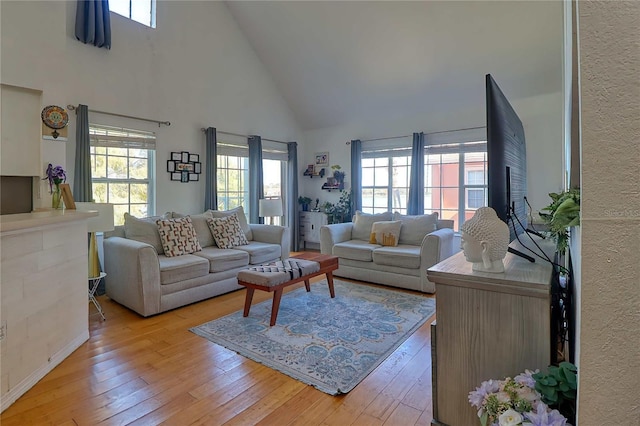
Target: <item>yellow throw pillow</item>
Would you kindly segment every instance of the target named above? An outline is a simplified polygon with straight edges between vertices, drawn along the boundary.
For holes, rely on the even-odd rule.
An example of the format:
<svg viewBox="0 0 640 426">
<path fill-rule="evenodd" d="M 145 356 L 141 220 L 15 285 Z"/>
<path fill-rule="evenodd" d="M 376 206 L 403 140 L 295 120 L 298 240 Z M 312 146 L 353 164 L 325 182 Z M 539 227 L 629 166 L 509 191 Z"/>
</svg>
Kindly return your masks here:
<svg viewBox="0 0 640 426">
<path fill-rule="evenodd" d="M 385 246 L 397 246 L 398 244 L 402 222 L 400 221 L 381 221 L 379 222 L 374 222 L 372 228 L 372 236 L 375 236 L 376 243 Z"/>
</svg>

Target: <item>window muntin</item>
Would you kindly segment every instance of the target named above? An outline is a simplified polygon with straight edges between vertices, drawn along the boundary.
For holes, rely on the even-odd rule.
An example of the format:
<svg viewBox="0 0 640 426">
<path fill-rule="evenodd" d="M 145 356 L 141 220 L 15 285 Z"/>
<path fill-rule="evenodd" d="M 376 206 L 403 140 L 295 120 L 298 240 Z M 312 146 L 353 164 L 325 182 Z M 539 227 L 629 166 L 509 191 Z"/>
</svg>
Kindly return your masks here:
<svg viewBox="0 0 640 426">
<path fill-rule="evenodd" d="M 109 10 L 120 15 L 147 26 L 152 28 L 156 28 L 156 0 L 109 0 Z"/>
<path fill-rule="evenodd" d="M 151 132 L 113 127 L 94 124 L 90 124 L 90 150 L 93 198 L 97 202 L 114 204 L 114 221 L 116 225 L 123 225 L 125 212 L 138 217 L 146 217 L 154 214 L 154 180 L 155 134 Z"/>
</svg>

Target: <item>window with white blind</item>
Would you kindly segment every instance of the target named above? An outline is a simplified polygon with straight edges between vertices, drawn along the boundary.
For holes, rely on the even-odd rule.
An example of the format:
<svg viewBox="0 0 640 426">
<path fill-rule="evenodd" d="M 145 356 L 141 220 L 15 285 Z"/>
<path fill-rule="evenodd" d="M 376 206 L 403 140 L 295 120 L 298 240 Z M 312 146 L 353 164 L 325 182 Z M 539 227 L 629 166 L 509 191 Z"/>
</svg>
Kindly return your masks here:
<svg viewBox="0 0 640 426">
<path fill-rule="evenodd" d="M 362 211 L 366 213 L 379 213 L 387 211 L 396 211 L 403 214 L 407 214 L 407 204 L 409 189 L 411 161 L 411 139 L 407 137 L 394 140 L 374 141 L 363 144 L 361 165 L 362 171 Z"/>
<path fill-rule="evenodd" d="M 120 15 L 152 28 L 156 28 L 156 0 L 109 0 L 109 10 Z"/>
<path fill-rule="evenodd" d="M 124 223 L 124 213 L 127 212 L 137 217 L 146 217 L 154 214 L 154 196 L 155 192 L 154 181 L 155 148 L 156 138 L 155 133 L 145 131 L 100 125 L 96 124 L 90 124 L 90 147 L 93 197 L 96 202 L 109 203 L 114 204 L 114 214 L 116 226 Z"/>
<path fill-rule="evenodd" d="M 459 230 L 460 225 L 473 216 L 477 208 L 487 205 L 487 172 L 486 131 L 482 129 L 473 129 L 430 134 L 425 134 L 425 148 L 424 165 L 425 169 L 424 198 L 424 213 L 438 212 L 441 219 L 450 219 L 454 221 L 454 229 Z"/>
<path fill-rule="evenodd" d="M 234 142 L 217 140 L 217 197 L 219 210 L 227 210 L 242 205 L 246 215 L 249 211 L 249 170 L 248 147 L 245 141 Z M 283 208 L 286 212 L 286 200 L 284 196 L 286 169 L 288 154 L 286 145 L 262 141 L 263 171 L 263 189 L 265 197 L 283 199 L 285 204 Z M 274 217 L 273 224 L 282 224 L 282 217 Z"/>
</svg>

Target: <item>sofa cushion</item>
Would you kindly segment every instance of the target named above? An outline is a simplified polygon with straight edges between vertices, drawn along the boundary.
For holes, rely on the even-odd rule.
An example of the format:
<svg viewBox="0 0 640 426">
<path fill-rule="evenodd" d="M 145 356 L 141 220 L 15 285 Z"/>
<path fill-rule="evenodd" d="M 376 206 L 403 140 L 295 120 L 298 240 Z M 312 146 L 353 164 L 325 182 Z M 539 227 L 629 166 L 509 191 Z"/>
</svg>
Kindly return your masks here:
<svg viewBox="0 0 640 426">
<path fill-rule="evenodd" d="M 363 213 L 360 211 L 356 211 L 352 232 L 352 239 L 365 241 L 369 241 L 373 223 L 380 221 L 391 221 L 393 216 L 391 212 L 386 212 L 378 214 L 371 214 Z"/>
<path fill-rule="evenodd" d="M 237 214 L 234 214 L 224 217 L 216 217 L 207 219 L 207 222 L 217 246 L 223 249 L 249 244 L 242 229 L 241 228 Z"/>
<path fill-rule="evenodd" d="M 401 229 L 402 221 L 380 221 L 373 223 L 371 235 L 373 236 L 370 241 L 384 246 L 397 246 Z"/>
<path fill-rule="evenodd" d="M 235 207 L 237 208 L 224 211 L 214 210 L 208 210 L 209 213 L 211 213 L 212 217 L 217 218 L 225 217 L 233 215 L 235 213 L 238 217 L 241 227 L 245 234 L 246 240 L 253 240 L 253 237 L 251 228 L 247 221 L 245 213 L 242 206 Z"/>
<path fill-rule="evenodd" d="M 333 246 L 332 254 L 341 258 L 373 262 L 373 257 L 372 255 L 374 250 L 381 247 L 380 245 L 367 243 L 369 241 L 352 240 L 338 243 Z"/>
<path fill-rule="evenodd" d="M 187 215 L 175 212 L 171 213 L 173 218 L 177 218 L 190 217 L 198 240 L 202 248 L 211 246 L 215 246 L 215 241 L 207 223 L 207 219 L 213 217 L 209 211 L 196 215 Z"/>
<path fill-rule="evenodd" d="M 394 219 L 402 222 L 402 226 L 400 232 L 399 244 L 417 245 L 420 246 L 425 236 L 429 233 L 435 231 L 438 218 L 438 212 L 426 215 L 402 215 L 395 211 L 393 215 Z"/>
<path fill-rule="evenodd" d="M 248 245 L 244 245 L 236 247 L 235 250 L 239 250 L 247 252 L 249 256 L 249 264 L 258 264 L 272 261 L 281 257 L 281 246 L 277 244 L 266 243 L 255 241 L 250 241 Z"/>
<path fill-rule="evenodd" d="M 413 245 L 399 245 L 395 247 L 382 247 L 378 248 L 373 251 L 373 262 L 379 265 L 384 265 L 400 267 L 411 269 L 415 269 L 420 267 L 421 260 L 420 255 L 420 247 Z"/>
<path fill-rule="evenodd" d="M 190 254 L 202 250 L 195 233 L 190 216 L 185 218 L 167 219 L 161 219 L 156 222 L 163 247 L 164 253 L 167 257 L 180 256 L 186 254 Z"/>
<path fill-rule="evenodd" d="M 190 254 L 174 257 L 169 257 L 159 254 L 158 259 L 160 266 L 160 280 L 162 285 L 174 283 L 207 275 L 209 272 L 209 261 L 201 257 Z"/>
<path fill-rule="evenodd" d="M 240 267 L 247 266 L 249 263 L 249 254 L 245 251 L 233 249 L 222 249 L 215 247 L 207 247 L 193 255 L 195 255 L 206 259 L 210 262 L 209 272 L 220 272 Z"/>
<path fill-rule="evenodd" d="M 124 214 L 124 227 L 125 237 L 128 239 L 134 240 L 152 245 L 158 254 L 163 254 L 163 247 L 156 222 L 157 220 L 165 218 L 170 218 L 170 214 L 145 218 L 138 218 L 126 212 Z"/>
</svg>

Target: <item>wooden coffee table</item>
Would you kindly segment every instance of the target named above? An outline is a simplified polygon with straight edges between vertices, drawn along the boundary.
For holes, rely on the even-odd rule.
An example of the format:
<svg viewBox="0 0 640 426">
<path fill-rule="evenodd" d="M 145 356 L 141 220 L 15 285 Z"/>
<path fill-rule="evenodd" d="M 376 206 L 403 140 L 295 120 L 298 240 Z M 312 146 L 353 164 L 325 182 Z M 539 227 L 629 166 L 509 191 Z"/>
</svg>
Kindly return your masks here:
<svg viewBox="0 0 640 426">
<path fill-rule="evenodd" d="M 292 256 L 291 259 L 299 259 L 316 262 L 318 263 L 320 268 L 318 271 L 274 285 L 262 285 L 244 281 L 238 279 L 238 284 L 244 286 L 247 290 L 243 314 L 244 317 L 248 317 L 255 289 L 269 292 L 274 292 L 270 324 L 271 327 L 275 324 L 284 287 L 304 281 L 307 293 L 310 291 L 310 278 L 325 274 L 326 276 L 331 298 L 335 298 L 335 292 L 333 282 L 333 271 L 338 269 L 338 257 L 325 254 L 306 252 L 301 254 Z"/>
</svg>

